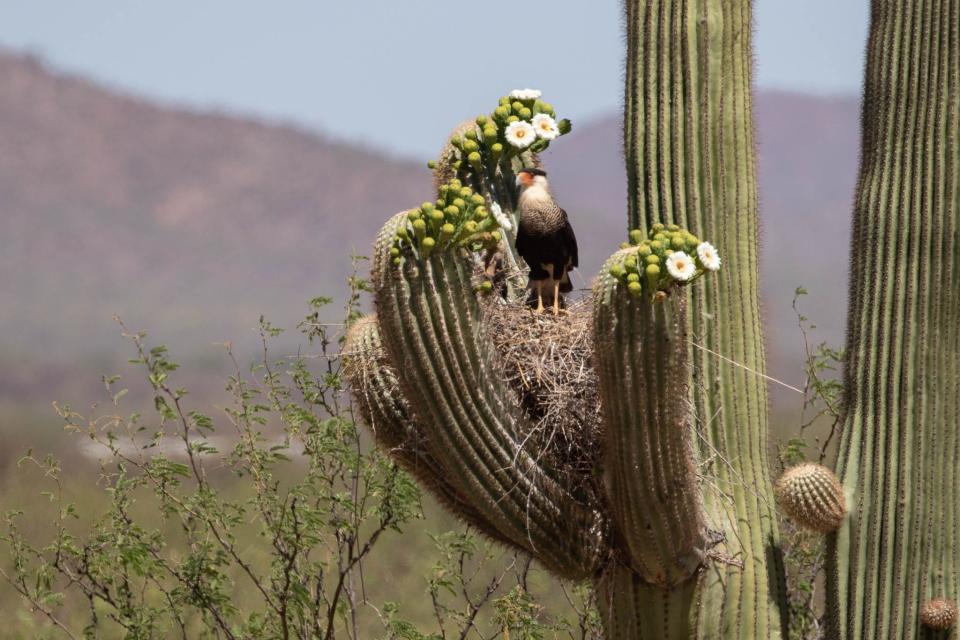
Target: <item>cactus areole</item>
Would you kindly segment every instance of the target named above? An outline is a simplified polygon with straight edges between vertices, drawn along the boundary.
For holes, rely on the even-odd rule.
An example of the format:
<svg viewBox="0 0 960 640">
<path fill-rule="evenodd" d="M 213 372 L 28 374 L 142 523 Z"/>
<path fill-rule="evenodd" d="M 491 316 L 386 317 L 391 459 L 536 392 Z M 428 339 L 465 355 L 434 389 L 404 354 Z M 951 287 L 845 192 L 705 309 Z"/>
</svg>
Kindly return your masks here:
<svg viewBox="0 0 960 640">
<path fill-rule="evenodd" d="M 628 47 L 624 118 L 629 193 L 628 240 L 612 255 L 596 279 L 591 302 L 567 313 L 591 313 L 593 356 L 577 366 L 594 368 L 603 428 L 586 430 L 596 440 L 576 444 L 589 454 L 577 457 L 538 436 L 544 412 L 508 382 L 484 323 L 488 305 L 516 305 L 518 324 L 531 315 L 523 305 L 526 267 L 514 248 L 518 209 L 517 173 L 540 166 L 539 154 L 572 128 L 536 90 L 522 89 L 503 96 L 493 110 L 457 127 L 434 162 L 436 198 L 390 218 L 376 241 L 373 276 L 376 315 L 351 331 L 349 373 L 356 398 L 376 435 L 440 502 L 495 540 L 528 553 L 557 576 L 593 582 L 608 639 L 779 638 L 782 632 L 783 583 L 766 454 L 767 399 L 761 377 L 764 366 L 757 295 L 757 217 L 751 97 L 750 4 L 742 2 L 625 2 Z M 694 342 L 746 365 L 746 369 L 727 366 L 692 346 Z M 570 315 L 538 320 L 564 324 Z"/>
</svg>

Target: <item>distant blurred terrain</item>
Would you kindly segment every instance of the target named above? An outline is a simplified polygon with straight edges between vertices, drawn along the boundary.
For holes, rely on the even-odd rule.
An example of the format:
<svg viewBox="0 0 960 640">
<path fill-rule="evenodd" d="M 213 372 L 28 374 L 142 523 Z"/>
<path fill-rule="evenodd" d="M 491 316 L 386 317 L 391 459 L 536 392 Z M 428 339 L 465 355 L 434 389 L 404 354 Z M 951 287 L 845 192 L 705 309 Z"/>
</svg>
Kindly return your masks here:
<svg viewBox="0 0 960 640">
<path fill-rule="evenodd" d="M 316 295 L 341 295 L 352 249 L 366 253 L 377 228 L 389 214 L 430 197 L 430 175 L 424 164 L 345 144 L 302 129 L 223 115 L 166 108 L 57 72 L 30 58 L 0 54 L 0 360 L 0 408 L 32 403 L 46 413 L 51 399 L 80 394 L 73 386 L 79 378 L 95 381 L 124 346 L 111 319 L 113 312 L 172 346 L 175 357 L 200 362 L 219 357 L 210 344 L 228 339 L 253 347 L 252 327 L 261 313 L 290 328 L 305 312 L 305 301 Z M 803 381 L 798 365 L 802 347 L 789 301 L 800 283 L 811 289 L 805 309 L 834 344 L 842 338 L 847 266 L 849 261 L 848 228 L 857 157 L 858 100 L 762 92 L 755 98 L 759 141 L 763 256 L 761 265 L 770 374 L 797 385 Z M 558 197 L 572 216 L 581 244 L 582 287 L 625 235 L 625 193 L 617 117 L 590 122 L 582 122 L 544 158 Z M 785 407 L 796 407 L 796 398 L 778 392 L 773 398 Z M 389 109 L 373 127 L 403 126 L 388 119 Z"/>
</svg>

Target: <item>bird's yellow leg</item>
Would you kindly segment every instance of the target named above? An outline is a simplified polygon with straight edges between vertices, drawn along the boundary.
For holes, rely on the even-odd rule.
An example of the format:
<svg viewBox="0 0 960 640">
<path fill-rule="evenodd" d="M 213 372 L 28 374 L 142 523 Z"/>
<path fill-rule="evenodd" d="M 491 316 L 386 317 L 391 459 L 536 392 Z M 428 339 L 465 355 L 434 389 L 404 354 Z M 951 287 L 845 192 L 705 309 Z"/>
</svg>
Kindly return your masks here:
<svg viewBox="0 0 960 640">
<path fill-rule="evenodd" d="M 538 280 L 536 283 L 538 304 L 535 310 L 536 313 L 541 313 L 544 311 L 543 298 L 543 281 Z"/>
<path fill-rule="evenodd" d="M 559 290 L 561 282 L 560 280 L 554 280 L 553 303 L 553 316 L 559 316 L 560 312 L 559 301 Z"/>
</svg>

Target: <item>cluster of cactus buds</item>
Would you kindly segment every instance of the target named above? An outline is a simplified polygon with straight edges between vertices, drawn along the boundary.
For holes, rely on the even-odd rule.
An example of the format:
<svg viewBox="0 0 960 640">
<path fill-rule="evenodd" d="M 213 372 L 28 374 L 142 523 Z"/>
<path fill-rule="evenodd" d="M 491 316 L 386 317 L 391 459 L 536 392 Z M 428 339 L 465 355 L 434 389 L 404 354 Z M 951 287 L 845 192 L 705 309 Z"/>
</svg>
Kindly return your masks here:
<svg viewBox="0 0 960 640">
<path fill-rule="evenodd" d="M 550 104 L 540 100 L 540 91 L 526 89 L 513 91 L 510 95 L 501 97 L 497 107 L 490 115 L 480 115 L 475 118 L 475 126 L 463 127 L 450 138 L 449 142 L 456 157 L 450 159 L 453 169 L 462 176 L 461 169 L 469 169 L 478 174 L 482 174 L 484 167 L 495 167 L 503 160 L 508 161 L 526 151 L 537 153 L 548 148 L 551 140 L 570 132 L 573 127 L 568 119 L 556 120 L 556 113 Z M 428 164 L 432 170 L 436 167 L 436 163 L 432 160 Z"/>
<path fill-rule="evenodd" d="M 689 231 L 674 224 L 666 225 L 656 222 L 646 235 L 637 228 L 630 232 L 630 241 L 621 246 L 623 250 L 608 268 L 609 274 L 625 286 L 631 295 L 638 297 L 645 294 L 653 300 L 674 285 L 687 285 L 707 272 L 719 270 L 721 260 L 716 250 L 710 243 L 701 241 Z"/>
<path fill-rule="evenodd" d="M 408 212 L 406 222 L 397 228 L 390 251 L 395 265 L 400 265 L 408 250 L 423 258 L 428 258 L 433 252 L 461 246 L 475 252 L 494 247 L 500 242 L 502 237 L 496 217 L 491 214 L 484 197 L 454 178 L 440 188 L 436 202 L 425 202 L 419 207 Z"/>
</svg>

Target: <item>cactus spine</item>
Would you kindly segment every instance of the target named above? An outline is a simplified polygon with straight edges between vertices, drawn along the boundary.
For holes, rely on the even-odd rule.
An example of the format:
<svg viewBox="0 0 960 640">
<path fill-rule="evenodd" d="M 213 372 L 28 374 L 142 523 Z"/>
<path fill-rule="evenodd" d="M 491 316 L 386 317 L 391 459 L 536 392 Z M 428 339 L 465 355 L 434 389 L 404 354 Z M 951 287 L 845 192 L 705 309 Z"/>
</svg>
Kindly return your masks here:
<svg viewBox="0 0 960 640">
<path fill-rule="evenodd" d="M 960 519 L 960 472 L 956 463 L 960 432 L 960 210 L 960 0 L 889 0 L 873 2 L 867 55 L 860 176 L 854 212 L 845 382 L 848 395 L 837 470 L 852 509 L 848 521 L 832 539 L 828 576 L 828 610 L 834 612 L 827 637 L 860 638 L 921 638 L 922 602 L 943 597 L 957 599 L 959 590 L 957 524 Z"/>
</svg>

